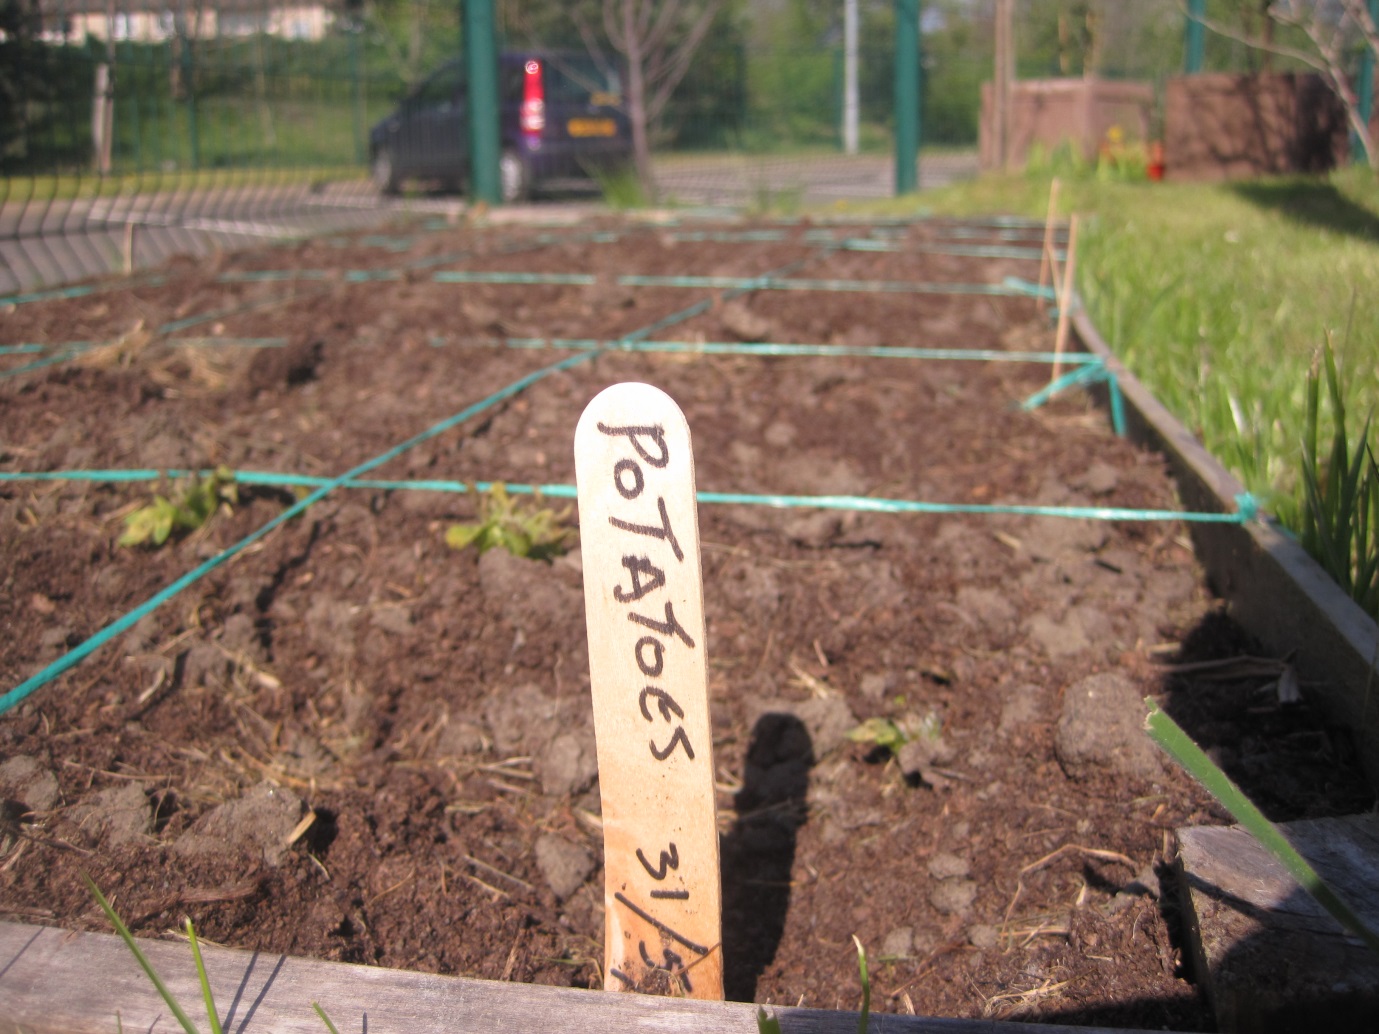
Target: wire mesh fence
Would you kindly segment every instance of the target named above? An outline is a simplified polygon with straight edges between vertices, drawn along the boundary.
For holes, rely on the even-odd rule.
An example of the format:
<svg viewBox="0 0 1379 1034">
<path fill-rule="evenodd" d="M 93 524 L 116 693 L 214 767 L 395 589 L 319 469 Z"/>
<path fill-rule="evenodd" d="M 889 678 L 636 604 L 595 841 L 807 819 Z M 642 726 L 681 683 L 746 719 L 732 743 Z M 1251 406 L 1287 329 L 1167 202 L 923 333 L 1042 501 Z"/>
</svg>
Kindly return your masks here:
<svg viewBox="0 0 1379 1034">
<path fill-rule="evenodd" d="M 438 68 L 462 53 L 461 4 L 455 0 L 6 0 L 0 4 L 0 293 L 155 263 L 172 253 L 302 234 L 375 218 L 377 208 L 401 204 L 456 209 L 462 202 L 440 194 L 383 199 L 370 181 L 371 132 Z M 889 195 L 895 191 L 896 5 L 889 0 L 862 0 L 854 106 L 849 104 L 843 34 L 833 5 L 784 2 L 770 5 L 724 4 L 679 81 L 649 120 L 653 173 L 661 198 L 693 204 L 770 205 Z M 1126 5 L 1030 0 L 1017 8 L 1017 68 L 1020 77 L 1097 75 L 1161 82 L 1182 67 L 1183 14 L 1175 0 Z M 920 138 L 926 149 L 919 183 L 931 185 L 974 170 L 981 86 L 991 76 L 993 23 L 990 4 L 923 4 Z M 530 0 L 497 0 L 500 48 L 597 50 L 596 0 L 554 6 Z M 1208 68 L 1248 71 L 1261 66 L 1260 53 L 1237 41 L 1211 36 L 1206 51 Z M 622 60 L 605 44 L 600 60 L 610 69 Z"/>
</svg>

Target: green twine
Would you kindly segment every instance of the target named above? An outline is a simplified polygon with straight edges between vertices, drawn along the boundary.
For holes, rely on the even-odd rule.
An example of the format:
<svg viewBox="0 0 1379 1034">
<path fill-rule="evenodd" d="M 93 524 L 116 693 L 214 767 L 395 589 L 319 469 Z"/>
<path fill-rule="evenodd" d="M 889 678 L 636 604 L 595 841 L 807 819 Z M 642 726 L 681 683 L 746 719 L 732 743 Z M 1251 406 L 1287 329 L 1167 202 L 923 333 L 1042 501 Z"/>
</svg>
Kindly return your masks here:
<svg viewBox="0 0 1379 1034">
<path fill-rule="evenodd" d="M 1038 408 L 1060 393 L 1074 386 L 1105 383 L 1108 388 L 1113 429 L 1118 436 L 1125 437 L 1126 423 L 1123 399 L 1116 375 L 1109 368 L 1101 357 L 1088 355 L 1084 353 L 1072 353 L 1080 357 L 1081 366 L 1058 378 L 1023 402 L 1020 407 L 1027 412 Z M 1065 355 L 1059 361 L 1069 362 L 1070 357 Z"/>
<path fill-rule="evenodd" d="M 301 513 L 335 489 L 391 460 L 416 445 L 433 438 L 519 392 L 548 375 L 574 366 L 591 358 L 596 353 L 582 353 L 559 361 L 523 377 L 488 397 L 325 483 L 256 530 L 230 547 L 199 565 L 14 688 L 0 697 L 0 714 L 7 712 L 36 690 L 69 670 L 112 639 L 125 631 L 190 585 L 267 535 L 270 531 Z"/>
<path fill-rule="evenodd" d="M 4 307 L 50 300 L 71 299 L 118 290 L 128 290 L 146 286 L 157 286 L 166 282 L 166 276 L 147 276 L 100 284 L 79 285 L 0 297 L 0 307 Z"/>
<path fill-rule="evenodd" d="M 689 354 L 833 357 L 897 358 L 923 360 L 1033 363 L 1046 365 L 1061 362 L 1074 366 L 1101 364 L 1101 358 L 1085 353 L 1015 352 L 981 349 L 941 349 L 898 346 L 848 346 L 769 342 L 693 342 L 662 340 L 535 338 L 510 337 L 498 339 L 473 339 L 474 344 L 521 349 L 586 350 Z M 430 343 L 434 347 L 445 347 L 450 343 L 443 338 L 433 338 Z"/>
<path fill-rule="evenodd" d="M 838 510 L 892 514 L 979 515 L 1010 515 L 1131 522 L 1168 522 L 1244 524 L 1258 517 L 1258 502 L 1247 493 L 1236 497 L 1237 512 L 1218 513 L 1134 508 L 948 503 L 849 495 L 791 495 L 698 491 L 697 501 L 704 504 L 760 506 L 769 508 Z M 498 483 L 510 494 L 576 499 L 576 486 L 562 483 L 536 484 L 483 481 L 469 482 L 439 479 L 389 480 L 361 479 L 347 475 L 344 479 L 259 471 L 233 471 L 233 479 L 241 485 L 284 488 L 344 488 L 383 491 L 411 490 L 461 494 L 490 492 Z M 157 469 L 119 469 L 54 472 L 0 472 L 0 481 L 76 481 L 123 483 L 155 481 L 165 478 L 208 477 L 213 470 Z"/>
<path fill-rule="evenodd" d="M 243 539 L 199 565 L 8 692 L 0 697 L 0 714 L 7 712 L 36 690 L 77 665 L 88 656 L 207 574 L 335 490 L 423 442 L 435 437 L 496 404 L 519 393 L 545 377 L 587 361 L 600 353 L 591 351 L 578 353 L 526 375 L 475 404 L 323 484 Z M 628 338 L 642 337 L 674 321 L 690 318 L 714 303 L 707 299 L 633 333 Z M 798 268 L 810 260 L 806 259 L 792 263 L 767 275 L 780 275 Z"/>
</svg>

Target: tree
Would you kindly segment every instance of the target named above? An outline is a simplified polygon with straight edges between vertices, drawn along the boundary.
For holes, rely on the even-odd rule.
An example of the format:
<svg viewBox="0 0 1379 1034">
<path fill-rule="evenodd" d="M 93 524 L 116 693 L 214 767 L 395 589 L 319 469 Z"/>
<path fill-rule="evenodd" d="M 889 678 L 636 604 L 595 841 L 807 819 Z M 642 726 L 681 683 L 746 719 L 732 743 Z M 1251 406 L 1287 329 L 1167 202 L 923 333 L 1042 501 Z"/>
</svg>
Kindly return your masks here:
<svg viewBox="0 0 1379 1034">
<path fill-rule="evenodd" d="M 1261 31 L 1247 32 L 1213 19 L 1203 19 L 1203 24 L 1210 30 L 1266 52 L 1292 58 L 1317 71 L 1342 104 L 1351 130 L 1365 151 L 1371 168 L 1379 173 L 1379 153 L 1365 113 L 1369 106 L 1360 95 L 1351 73 L 1357 58 L 1368 52 L 1371 61 L 1379 59 L 1379 26 L 1371 15 L 1368 0 L 1277 0 L 1266 7 L 1271 22 L 1295 32 L 1297 44 L 1280 42 L 1270 27 Z M 1243 6 L 1258 8 L 1258 0 L 1239 0 Z"/>
<path fill-rule="evenodd" d="M 40 15 L 37 0 L 0 0 L 0 171 L 29 158 L 33 142 L 28 138 L 32 130 L 30 111 L 33 101 L 48 94 L 48 77 L 43 46 L 39 43 Z"/>
<path fill-rule="evenodd" d="M 626 102 L 633 140 L 633 155 L 636 173 L 648 196 L 655 196 L 655 186 L 651 171 L 649 127 L 659 118 L 675 89 L 687 73 L 694 55 L 724 4 L 724 0 L 602 0 L 601 17 L 603 34 L 609 46 L 623 57 L 627 69 Z M 576 10 L 574 14 L 582 35 L 593 50 L 599 49 L 592 29 Z"/>
</svg>

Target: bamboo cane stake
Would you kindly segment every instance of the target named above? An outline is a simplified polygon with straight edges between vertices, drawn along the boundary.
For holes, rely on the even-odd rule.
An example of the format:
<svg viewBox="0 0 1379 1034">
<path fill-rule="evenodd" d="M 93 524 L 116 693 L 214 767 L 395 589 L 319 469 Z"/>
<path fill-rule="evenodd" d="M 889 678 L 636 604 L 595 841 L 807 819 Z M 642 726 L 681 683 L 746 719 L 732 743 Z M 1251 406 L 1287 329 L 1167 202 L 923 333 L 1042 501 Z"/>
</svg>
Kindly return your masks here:
<svg viewBox="0 0 1379 1034">
<path fill-rule="evenodd" d="M 1075 213 L 1070 219 L 1069 236 L 1059 308 L 1055 345 L 1055 360 L 1053 365 L 1051 382 L 1055 381 L 1061 376 L 1061 358 L 1066 349 L 1073 295 L 1073 289 L 1076 261 L 1076 249 L 1078 225 L 1078 218 Z"/>
<path fill-rule="evenodd" d="M 1046 285 L 1056 285 L 1059 277 L 1057 258 L 1055 251 L 1055 230 L 1060 190 L 1060 180 L 1055 176 L 1051 182 L 1042 253 L 1039 281 L 1040 298 Z"/>
</svg>

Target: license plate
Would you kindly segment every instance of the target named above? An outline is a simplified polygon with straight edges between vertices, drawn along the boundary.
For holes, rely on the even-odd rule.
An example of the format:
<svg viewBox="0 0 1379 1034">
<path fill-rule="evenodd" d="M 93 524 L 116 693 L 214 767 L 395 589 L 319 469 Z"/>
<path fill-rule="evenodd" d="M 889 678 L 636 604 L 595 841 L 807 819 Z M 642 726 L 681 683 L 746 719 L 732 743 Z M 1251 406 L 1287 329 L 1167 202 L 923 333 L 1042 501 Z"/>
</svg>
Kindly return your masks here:
<svg viewBox="0 0 1379 1034">
<path fill-rule="evenodd" d="M 610 137 L 616 135 L 616 126 L 613 119 L 600 119 L 576 118 L 568 121 L 567 126 L 568 133 L 572 137 Z"/>
</svg>

